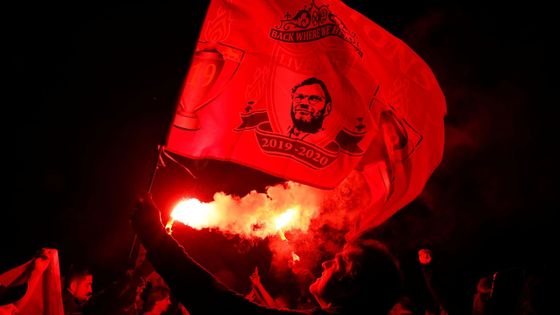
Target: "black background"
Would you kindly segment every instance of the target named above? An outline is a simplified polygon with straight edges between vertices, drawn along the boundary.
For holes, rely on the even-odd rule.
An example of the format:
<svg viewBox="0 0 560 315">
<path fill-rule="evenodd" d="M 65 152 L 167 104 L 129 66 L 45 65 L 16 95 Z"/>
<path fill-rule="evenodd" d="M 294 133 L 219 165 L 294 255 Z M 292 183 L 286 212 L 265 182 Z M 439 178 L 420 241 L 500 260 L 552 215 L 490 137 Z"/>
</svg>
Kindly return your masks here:
<svg viewBox="0 0 560 315">
<path fill-rule="evenodd" d="M 135 195 L 147 187 L 154 163 L 156 146 L 163 139 L 185 76 L 207 3 L 203 1 L 170 2 L 145 1 L 134 4 L 109 4 L 96 1 L 76 3 L 23 3 L 5 8 L 3 51 L 8 53 L 6 82 L 3 102 L 4 172 L 5 201 L 1 210 L 0 272 L 26 260 L 41 247 L 58 248 L 63 268 L 70 261 L 84 260 L 99 270 L 100 278 L 124 267 L 133 237 L 128 221 Z M 554 203 L 558 185 L 555 178 L 557 163 L 552 150 L 557 145 L 555 108 L 557 100 L 551 80 L 557 57 L 549 48 L 557 35 L 553 27 L 552 10 L 534 2 L 491 7 L 471 2 L 444 5 L 432 2 L 409 4 L 383 2 L 347 1 L 350 5 L 407 43 L 431 66 L 447 98 L 446 145 L 443 162 L 430 180 L 420 200 L 400 212 L 376 233 L 387 239 L 409 260 L 421 244 L 428 244 L 445 258 L 446 269 L 457 276 L 457 290 L 472 291 L 472 279 L 492 271 L 513 267 L 548 270 L 550 254 L 555 247 L 552 236 Z"/>
</svg>

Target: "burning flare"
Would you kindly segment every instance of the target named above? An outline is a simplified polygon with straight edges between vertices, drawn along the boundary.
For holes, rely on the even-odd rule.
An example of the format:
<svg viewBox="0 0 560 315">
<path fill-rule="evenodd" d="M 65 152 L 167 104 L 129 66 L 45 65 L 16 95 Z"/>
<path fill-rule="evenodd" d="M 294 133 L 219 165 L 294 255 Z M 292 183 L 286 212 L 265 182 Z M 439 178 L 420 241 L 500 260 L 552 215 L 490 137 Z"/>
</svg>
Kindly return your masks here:
<svg viewBox="0 0 560 315">
<path fill-rule="evenodd" d="M 282 239 L 283 240 L 287 240 L 287 239 L 283 231 L 292 221 L 293 223 L 294 216 L 294 214 L 295 216 L 297 211 L 293 209 L 288 209 L 283 213 L 278 216 L 274 219 L 277 231 Z"/>
<path fill-rule="evenodd" d="M 287 240 L 284 232 L 292 230 L 307 231 L 311 221 L 319 212 L 322 199 L 320 190 L 311 187 L 289 182 L 286 186 L 280 185 L 269 187 L 266 193 L 258 193 L 254 191 L 242 198 L 238 198 L 220 193 L 214 194 L 214 201 L 207 203 L 203 203 L 196 199 L 186 199 L 179 202 L 172 211 L 170 220 L 166 226 L 169 232 L 174 221 L 179 221 L 195 229 L 210 228 L 216 228 L 223 232 L 241 235 L 248 238 L 256 237 L 263 238 L 273 235 L 279 234 L 283 240 Z"/>
<path fill-rule="evenodd" d="M 173 221 L 179 221 L 185 224 L 194 228 L 199 229 L 207 227 L 211 227 L 216 220 L 217 213 L 211 204 L 202 203 L 198 200 L 194 198 L 185 199 L 178 202 L 171 214 Z"/>
</svg>

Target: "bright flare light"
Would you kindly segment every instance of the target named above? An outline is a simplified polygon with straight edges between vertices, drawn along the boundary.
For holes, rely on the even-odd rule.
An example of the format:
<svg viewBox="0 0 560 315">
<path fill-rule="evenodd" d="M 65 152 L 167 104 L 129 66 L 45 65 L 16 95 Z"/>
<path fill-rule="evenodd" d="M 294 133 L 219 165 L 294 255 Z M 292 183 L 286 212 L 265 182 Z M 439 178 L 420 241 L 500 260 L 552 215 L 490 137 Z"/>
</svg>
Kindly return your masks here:
<svg viewBox="0 0 560 315">
<path fill-rule="evenodd" d="M 322 199 L 322 191 L 309 187 L 290 182 L 289 185 L 280 185 L 268 187 L 266 193 L 261 193 L 253 191 L 241 198 L 220 192 L 214 194 L 213 201 L 204 203 L 196 199 L 185 198 L 176 204 L 171 213 L 166 226 L 167 232 L 171 234 L 173 225 L 177 221 L 196 229 L 210 228 L 218 230 L 224 233 L 240 235 L 245 238 L 264 238 L 277 235 L 283 240 L 287 241 L 284 233 L 294 230 L 298 230 L 306 233 L 312 219 L 318 215 Z"/>
<path fill-rule="evenodd" d="M 287 239 L 283 231 L 284 228 L 291 222 L 293 218 L 296 213 L 296 210 L 290 208 L 280 215 L 275 219 L 276 228 L 282 240 L 287 241 Z"/>
<path fill-rule="evenodd" d="M 281 230 L 288 226 L 292 221 L 297 211 L 295 210 L 290 208 L 280 215 L 275 219 L 276 228 L 277 230 Z"/>
<path fill-rule="evenodd" d="M 216 218 L 216 214 L 213 206 L 210 204 L 203 203 L 196 199 L 191 198 L 180 201 L 175 207 L 171 214 L 172 219 L 175 221 L 179 221 L 193 228 L 200 229 L 212 226 Z"/>
</svg>

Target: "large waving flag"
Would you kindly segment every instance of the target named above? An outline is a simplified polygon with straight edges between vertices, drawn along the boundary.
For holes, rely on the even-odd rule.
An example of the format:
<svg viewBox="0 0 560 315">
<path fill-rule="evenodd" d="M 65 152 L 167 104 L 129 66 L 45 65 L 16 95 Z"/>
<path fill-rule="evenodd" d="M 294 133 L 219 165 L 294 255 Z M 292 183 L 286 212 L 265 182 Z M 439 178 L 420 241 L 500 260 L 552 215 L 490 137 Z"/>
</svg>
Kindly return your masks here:
<svg viewBox="0 0 560 315">
<path fill-rule="evenodd" d="M 443 145 L 443 119 L 446 109 L 444 97 L 429 67 L 404 43 L 367 18 L 337 0 L 211 0 L 166 145 L 167 150 L 192 158 L 209 158 L 230 161 L 257 169 L 282 178 L 325 189 L 334 188 L 354 170 L 362 171 L 372 189 L 372 209 L 384 205 L 383 211 L 363 218 L 360 222 L 375 222 L 387 217 L 417 196 L 442 157 Z"/>
<path fill-rule="evenodd" d="M 64 315 L 61 290 L 58 251 L 55 249 L 42 249 L 39 255 L 26 263 L 0 274 L 0 292 L 5 292 L 1 296 L 8 296 L 10 297 L 0 304 L 0 315 L 16 314 L 27 315 Z M 14 295 L 9 293 L 14 291 Z"/>
</svg>

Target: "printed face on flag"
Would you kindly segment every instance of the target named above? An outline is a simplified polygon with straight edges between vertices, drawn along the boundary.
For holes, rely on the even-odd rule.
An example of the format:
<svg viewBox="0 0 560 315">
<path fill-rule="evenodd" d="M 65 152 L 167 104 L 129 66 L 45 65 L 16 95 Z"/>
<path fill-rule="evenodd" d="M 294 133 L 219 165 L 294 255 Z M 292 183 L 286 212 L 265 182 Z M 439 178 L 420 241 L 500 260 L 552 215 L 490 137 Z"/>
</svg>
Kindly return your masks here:
<svg viewBox="0 0 560 315">
<path fill-rule="evenodd" d="M 331 101 L 327 88 L 323 82 L 314 78 L 310 78 L 297 85 L 293 89 L 292 96 L 291 117 L 293 124 L 289 132 L 289 136 L 299 136 L 299 134 L 316 133 L 322 129 L 324 118 L 330 113 Z"/>
<path fill-rule="evenodd" d="M 316 132 L 321 128 L 325 113 L 326 108 L 325 103 L 325 96 L 323 95 L 321 87 L 317 84 L 316 84 L 299 87 L 292 97 L 292 111 L 294 124 L 299 125 L 299 128 L 308 132 Z"/>
</svg>

